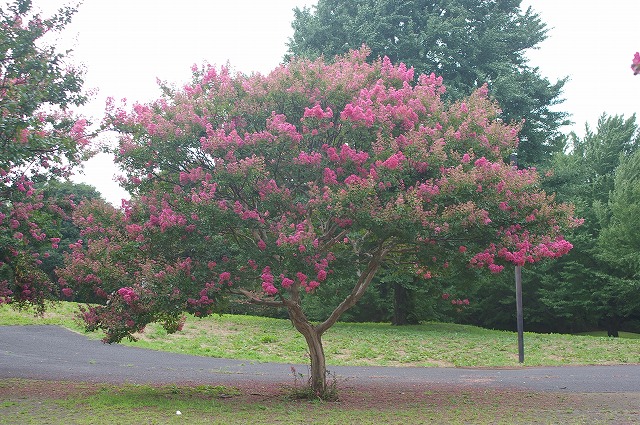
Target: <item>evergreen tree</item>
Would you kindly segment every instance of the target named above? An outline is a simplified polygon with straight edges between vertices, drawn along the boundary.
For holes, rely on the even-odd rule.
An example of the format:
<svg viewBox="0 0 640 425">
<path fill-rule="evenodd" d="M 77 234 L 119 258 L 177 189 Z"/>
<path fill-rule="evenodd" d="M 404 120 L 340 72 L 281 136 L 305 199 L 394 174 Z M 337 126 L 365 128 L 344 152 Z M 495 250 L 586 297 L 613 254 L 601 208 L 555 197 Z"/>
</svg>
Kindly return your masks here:
<svg viewBox="0 0 640 425">
<path fill-rule="evenodd" d="M 603 114 L 599 119 L 595 132 L 587 126 L 584 137 L 580 139 L 574 133 L 569 137 L 569 153 L 557 155 L 554 161 L 553 174 L 546 181 L 547 190 L 556 192 L 559 200 L 575 203 L 577 216 L 584 218 L 584 225 L 574 230 L 569 237 L 575 248 L 565 257 L 555 263 L 534 268 L 529 273 L 540 288 L 531 296 L 532 312 L 541 327 L 557 331 L 575 331 L 598 327 L 607 328 L 612 335 L 616 335 L 621 325 L 633 316 L 636 296 L 630 296 L 629 291 L 635 290 L 628 280 L 630 276 L 622 274 L 616 255 L 603 255 L 602 243 L 603 232 L 611 235 L 617 225 L 613 224 L 611 205 L 619 205 L 624 202 L 614 200 L 622 197 L 632 185 L 630 177 L 620 178 L 619 174 L 629 167 L 623 159 L 633 155 L 638 151 L 639 139 L 635 115 L 627 119 L 621 116 L 607 116 Z"/>
<path fill-rule="evenodd" d="M 552 83 L 541 76 L 538 69 L 530 66 L 525 54 L 528 49 L 534 48 L 547 37 L 547 27 L 531 8 L 524 11 L 520 8 L 521 0 L 494 1 L 484 0 L 409 0 L 400 2 L 391 0 L 320 0 L 314 8 L 295 9 L 295 16 L 292 26 L 294 30 L 285 59 L 297 56 L 312 58 L 323 56 L 329 58 L 365 44 L 373 50 L 372 58 L 387 56 L 395 63 L 402 62 L 415 69 L 417 75 L 434 73 L 445 78 L 448 99 L 458 99 L 485 83 L 489 84 L 490 92 L 498 101 L 503 111 L 502 118 L 508 122 L 523 122 L 518 150 L 520 166 L 541 165 L 560 149 L 562 138 L 558 128 L 568 123 L 567 114 L 553 108 L 562 101 L 560 97 L 566 78 Z"/>
</svg>

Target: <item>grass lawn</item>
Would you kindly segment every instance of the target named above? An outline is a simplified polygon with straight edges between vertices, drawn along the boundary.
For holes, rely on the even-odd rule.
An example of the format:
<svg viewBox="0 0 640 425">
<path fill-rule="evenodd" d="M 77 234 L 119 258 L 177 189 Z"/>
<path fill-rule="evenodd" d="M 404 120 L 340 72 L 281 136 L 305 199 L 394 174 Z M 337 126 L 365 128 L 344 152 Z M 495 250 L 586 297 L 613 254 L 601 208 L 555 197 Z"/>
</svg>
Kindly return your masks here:
<svg viewBox="0 0 640 425">
<path fill-rule="evenodd" d="M 399 327 L 381 323 L 338 323 L 322 337 L 328 365 L 378 365 L 387 366 L 518 367 L 517 340 L 515 333 L 447 323 L 429 323 Z M 308 363 L 306 342 L 288 320 L 248 316 L 224 315 L 201 319 L 189 316 L 182 332 L 167 334 L 159 325 L 149 325 L 137 342 L 123 341 L 123 344 L 158 350 L 212 357 L 243 359 L 259 362 Z M 603 336 L 524 333 L 525 365 L 531 366 L 605 364 L 640 363 L 640 340 L 632 338 L 611 338 Z M 60 325 L 82 333 L 82 326 L 73 320 L 77 305 L 73 303 L 59 303 L 48 310 L 44 317 L 37 317 L 27 312 L 19 312 L 9 307 L 0 307 L 0 325 L 53 324 Z M 94 333 L 87 336 L 100 339 L 102 335 Z"/>
<path fill-rule="evenodd" d="M 289 400 L 282 388 L 146 386 L 67 383 L 21 380 L 0 380 L 0 423 L 97 424 L 107 423 L 136 424 L 192 423 L 229 424 L 288 424 L 309 423 L 328 424 L 517 423 L 633 423 L 639 420 L 640 394 L 595 394 L 537 393 L 476 388 L 433 387 L 391 388 L 340 388 L 340 401 L 327 403 Z M 323 336 L 328 365 L 449 366 L 482 367 L 518 367 L 516 334 L 453 324 L 431 323 L 396 328 L 386 324 L 364 324 L 338 323 Z M 234 358 L 263 362 L 307 363 L 305 342 L 287 320 L 228 315 L 199 319 L 189 316 L 182 332 L 169 336 L 158 326 L 149 326 L 137 342 L 125 344 L 154 349 L 206 356 Z M 525 333 L 526 366 L 640 363 L 640 339 Z M 81 332 L 82 328 L 73 318 L 76 305 L 61 302 L 40 318 L 0 306 L 0 325 L 56 324 Z M 88 334 L 93 338 L 101 338 L 100 334 Z"/>
</svg>

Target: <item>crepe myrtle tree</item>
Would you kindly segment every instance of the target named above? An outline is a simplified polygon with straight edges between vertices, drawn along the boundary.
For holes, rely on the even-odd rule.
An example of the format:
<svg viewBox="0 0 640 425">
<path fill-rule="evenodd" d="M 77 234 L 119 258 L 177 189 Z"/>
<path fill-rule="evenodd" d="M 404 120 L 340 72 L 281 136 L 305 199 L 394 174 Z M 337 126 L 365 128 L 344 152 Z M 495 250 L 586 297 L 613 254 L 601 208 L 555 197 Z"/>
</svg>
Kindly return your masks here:
<svg viewBox="0 0 640 425">
<path fill-rule="evenodd" d="M 42 312 L 46 300 L 57 297 L 57 287 L 40 267 L 42 260 L 58 247 L 60 240 L 59 225 L 66 215 L 62 199 L 47 199 L 38 188 L 50 180 L 68 176 L 73 167 L 81 163 L 90 152 L 85 119 L 74 114 L 71 109 L 85 103 L 86 97 L 82 92 L 82 72 L 68 63 L 68 52 L 61 53 L 47 43 L 49 36 L 63 30 L 75 12 L 75 8 L 65 7 L 47 19 L 32 10 L 31 0 L 17 0 L 0 7 L 0 304 L 9 303 L 19 306 L 33 305 Z"/>
<path fill-rule="evenodd" d="M 484 87 L 462 101 L 447 105 L 440 100 L 445 87 L 436 75 L 414 76 L 413 70 L 384 58 L 367 64 L 368 49 L 362 48 L 328 64 L 320 60 L 294 60 L 266 75 L 232 75 L 228 68 L 193 67 L 193 81 L 181 88 L 163 87 L 164 97 L 150 105 L 110 106 L 107 121 L 121 135 L 115 157 L 124 174 L 122 183 L 133 195 L 120 211 L 96 200 L 76 211 L 77 224 L 83 229 L 83 239 L 74 245 L 65 268 L 59 271 L 66 294 L 88 289 L 103 298 L 103 305 L 85 307 L 83 315 L 89 329 L 104 329 L 107 343 L 130 337 L 151 321 L 162 321 L 171 332 L 180 329 L 183 311 L 205 316 L 219 310 L 221 301 L 235 297 L 260 305 L 285 309 L 292 323 L 307 341 L 311 365 L 310 385 L 318 396 L 326 395 L 326 367 L 321 336 L 362 297 L 383 263 L 400 264 L 424 279 L 436 275 L 457 259 L 497 274 L 507 263 L 522 264 L 563 255 L 572 247 L 561 235 L 562 230 L 578 224 L 569 205 L 558 204 L 540 189 L 536 170 L 519 170 L 502 162 L 516 148 L 518 128 L 494 119 L 499 112 Z M 352 290 L 322 322 L 311 322 L 304 313 L 304 301 L 330 280 L 347 277 L 352 280 Z"/>
</svg>

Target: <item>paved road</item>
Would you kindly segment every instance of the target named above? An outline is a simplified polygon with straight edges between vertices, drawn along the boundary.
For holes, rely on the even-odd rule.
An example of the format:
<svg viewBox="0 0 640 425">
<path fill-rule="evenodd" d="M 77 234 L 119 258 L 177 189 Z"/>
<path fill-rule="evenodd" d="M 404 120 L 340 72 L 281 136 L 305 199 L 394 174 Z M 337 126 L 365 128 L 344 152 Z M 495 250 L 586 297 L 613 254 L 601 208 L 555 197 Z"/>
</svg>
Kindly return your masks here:
<svg viewBox="0 0 640 425">
<path fill-rule="evenodd" d="M 291 366 L 299 372 L 307 372 L 307 365 L 277 364 L 182 355 L 119 345 L 107 345 L 57 326 L 0 326 L 0 378 L 21 378 L 118 383 L 200 383 L 232 385 L 244 381 L 292 384 Z M 411 385 L 425 383 L 524 389 L 541 391 L 592 392 L 640 392 L 640 365 L 611 366 L 531 367 L 512 369 L 376 367 L 329 367 L 330 372 L 335 374 L 339 383 L 345 381 L 360 384 L 393 382 Z"/>
</svg>

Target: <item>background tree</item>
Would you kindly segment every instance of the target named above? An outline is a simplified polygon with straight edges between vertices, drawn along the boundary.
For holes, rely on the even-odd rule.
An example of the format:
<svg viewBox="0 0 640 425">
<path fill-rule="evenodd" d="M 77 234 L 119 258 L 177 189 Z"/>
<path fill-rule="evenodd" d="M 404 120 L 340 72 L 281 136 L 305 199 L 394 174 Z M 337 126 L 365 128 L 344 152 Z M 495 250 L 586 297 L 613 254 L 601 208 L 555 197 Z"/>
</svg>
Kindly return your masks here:
<svg viewBox="0 0 640 425">
<path fill-rule="evenodd" d="M 17 0 L 4 7 L 0 7 L 0 133 L 0 303 L 34 304 L 41 310 L 44 306 L 44 300 L 55 295 L 55 290 L 46 274 L 39 268 L 41 261 L 39 255 L 57 247 L 60 238 L 56 228 L 62 215 L 59 206 L 49 205 L 34 185 L 56 177 L 67 176 L 73 166 L 78 164 L 86 157 L 88 141 L 85 135 L 86 120 L 74 116 L 68 108 L 82 104 L 87 100 L 81 92 L 82 79 L 80 72 L 66 61 L 68 53 L 57 53 L 55 48 L 46 44 L 46 35 L 62 30 L 70 21 L 75 9 L 62 7 L 54 16 L 45 19 L 32 12 L 31 1 Z"/>
<path fill-rule="evenodd" d="M 573 134 L 570 138 L 570 150 L 568 154 L 557 156 L 553 175 L 548 179 L 547 186 L 550 190 L 555 190 L 560 198 L 576 205 L 577 211 L 586 221 L 580 229 L 575 229 L 572 241 L 577 247 L 572 253 L 550 268 L 540 279 L 542 283 L 540 294 L 543 306 L 565 318 L 564 322 L 580 328 L 606 327 L 615 336 L 625 317 L 630 317 L 627 311 L 635 297 L 628 297 L 628 290 L 618 278 L 618 266 L 602 257 L 598 242 L 602 230 L 606 227 L 611 193 L 614 189 L 614 181 L 622 158 L 634 154 L 640 144 L 635 115 L 627 119 L 621 116 L 609 117 L 603 114 L 598 121 L 595 133 L 587 125 L 584 138 L 580 139 Z"/>
<path fill-rule="evenodd" d="M 557 261 L 526 268 L 523 274 L 523 288 L 526 302 L 525 315 L 528 330 L 546 332 L 577 332 L 605 327 L 612 335 L 616 335 L 621 326 L 638 316 L 637 296 L 632 296 L 637 286 L 628 280 L 633 276 L 626 273 L 621 274 L 621 268 L 611 255 L 605 256 L 600 241 L 611 222 L 613 193 L 623 193 L 623 185 L 632 181 L 626 177 L 614 186 L 622 162 L 637 152 L 640 140 L 635 117 L 609 116 L 603 114 L 598 121 L 595 131 L 586 125 L 584 138 L 571 134 L 567 140 L 567 152 L 555 155 L 552 165 L 552 172 L 544 180 L 544 187 L 549 191 L 557 193 L 558 200 L 575 204 L 577 215 L 584 218 L 584 225 L 571 230 L 567 235 L 575 247 L 570 253 Z M 470 296 L 475 301 L 468 311 L 468 320 L 472 323 L 495 328 L 513 329 L 515 322 L 513 279 L 498 280 L 479 284 Z M 505 308 L 494 308 L 503 303 Z"/>
<path fill-rule="evenodd" d="M 64 253 L 70 250 L 69 246 L 82 239 L 80 228 L 73 223 L 72 217 L 74 208 L 84 200 L 103 199 L 95 187 L 87 184 L 52 179 L 43 183 L 35 185 L 36 190 L 41 191 L 44 203 L 51 206 L 55 206 L 58 213 L 56 230 L 59 236 L 58 249 L 51 249 L 48 245 L 46 251 L 39 253 L 42 263 L 40 268 L 47 274 L 52 282 L 56 282 L 55 269 L 64 265 Z M 89 302 L 91 299 L 73 299 L 77 301 Z"/>
<path fill-rule="evenodd" d="M 103 299 L 101 305 L 88 307 L 83 314 L 90 329 L 103 328 L 109 343 L 131 335 L 152 321 L 162 321 L 171 332 L 179 328 L 183 310 L 203 315 L 222 310 L 226 296 L 286 311 L 294 327 L 306 338 L 311 362 L 311 385 L 316 395 L 326 395 L 326 368 L 321 336 L 362 298 L 379 269 L 400 259 L 423 280 L 444 272 L 456 260 L 498 273 L 506 264 L 532 262 L 565 254 L 572 246 L 561 235 L 561 230 L 576 224 L 570 206 L 557 204 L 540 189 L 536 171 L 511 168 L 501 160 L 515 147 L 518 128 L 496 121 L 497 106 L 488 99 L 486 86 L 460 102 L 447 106 L 441 100 L 442 80 L 434 76 L 415 79 L 411 70 L 391 64 L 388 59 L 366 63 L 368 51 L 360 49 L 328 65 L 321 61 L 295 60 L 265 76 L 230 75 L 228 69 L 194 69 L 193 82 L 179 90 L 164 88 L 165 97 L 150 105 L 134 105 L 131 112 L 113 107 L 108 120 L 121 135 L 116 160 L 127 176 L 124 183 L 134 196 L 123 212 L 95 201 L 75 213 L 86 240 L 73 245 L 68 267 L 60 271 L 66 291 L 88 288 Z M 334 279 L 350 280 L 350 291 L 318 323 L 309 319 L 303 307 L 306 299 L 321 294 L 321 287 Z"/>
<path fill-rule="evenodd" d="M 640 150 L 636 149 L 632 154 L 628 154 L 621 157 L 620 164 L 616 169 L 614 187 L 609 197 L 608 204 L 610 215 L 605 221 L 603 229 L 599 236 L 599 246 L 603 251 L 603 256 L 610 262 L 616 264 L 617 268 L 630 277 L 637 277 L 640 272 L 640 239 L 638 221 L 640 217 L 640 181 Z"/>
<path fill-rule="evenodd" d="M 609 302 L 600 308 L 606 314 L 606 318 L 611 323 L 610 328 L 617 337 L 618 326 L 630 320 L 640 320 L 640 304 L 638 294 L 640 294 L 640 156 L 640 150 L 636 150 L 631 156 L 622 156 L 620 164 L 616 169 L 614 187 L 608 202 L 608 216 L 604 221 L 602 230 L 599 236 L 598 243 L 600 258 L 612 267 L 614 271 L 608 278 L 610 292 L 604 294 L 603 299 Z M 613 305 L 614 308 L 601 308 Z"/>
<path fill-rule="evenodd" d="M 529 67 L 526 51 L 534 48 L 547 37 L 547 27 L 530 7 L 525 12 L 520 9 L 521 0 L 496 1 L 484 0 L 410 0 L 401 2 L 390 0 L 373 1 L 365 0 L 319 0 L 314 8 L 294 9 L 293 33 L 286 58 L 297 56 L 312 58 L 323 56 L 328 59 L 365 44 L 372 49 L 372 58 L 388 56 L 394 64 L 402 62 L 414 68 L 417 74 L 434 73 L 443 77 L 446 83 L 448 99 L 461 99 L 486 82 L 502 110 L 501 118 L 507 122 L 524 122 L 519 135 L 518 153 L 520 166 L 542 165 L 556 152 L 562 148 L 561 126 L 568 124 L 567 113 L 557 111 L 554 107 L 563 101 L 560 97 L 566 78 L 553 83 L 541 76 L 537 68 Z"/>
</svg>

